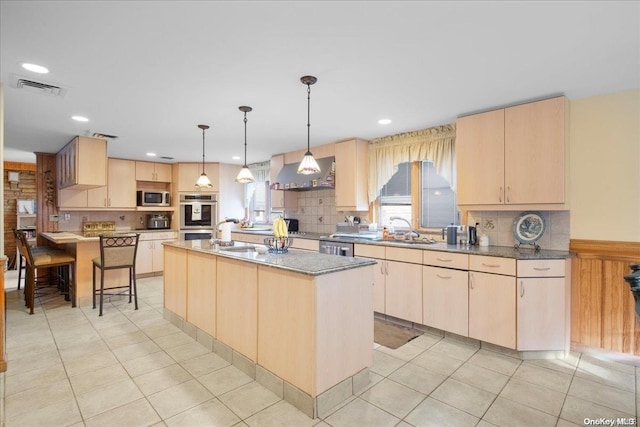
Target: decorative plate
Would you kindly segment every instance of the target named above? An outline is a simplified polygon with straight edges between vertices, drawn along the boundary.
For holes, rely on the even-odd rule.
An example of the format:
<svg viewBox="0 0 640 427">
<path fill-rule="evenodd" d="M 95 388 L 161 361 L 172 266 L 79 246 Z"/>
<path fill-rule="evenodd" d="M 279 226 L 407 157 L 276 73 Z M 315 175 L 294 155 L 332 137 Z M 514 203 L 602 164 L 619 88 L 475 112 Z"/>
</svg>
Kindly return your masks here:
<svg viewBox="0 0 640 427">
<path fill-rule="evenodd" d="M 513 233 L 514 237 L 520 244 L 534 244 L 542 235 L 546 228 L 544 220 L 540 213 L 536 212 L 523 212 L 514 220 Z"/>
</svg>

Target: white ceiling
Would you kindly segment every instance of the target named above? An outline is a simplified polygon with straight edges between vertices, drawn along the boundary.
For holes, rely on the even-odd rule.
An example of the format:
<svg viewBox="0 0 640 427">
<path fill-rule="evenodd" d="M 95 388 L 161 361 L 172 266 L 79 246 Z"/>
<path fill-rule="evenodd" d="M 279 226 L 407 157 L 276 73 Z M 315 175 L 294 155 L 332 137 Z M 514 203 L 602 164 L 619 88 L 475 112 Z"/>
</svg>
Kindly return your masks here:
<svg viewBox="0 0 640 427">
<path fill-rule="evenodd" d="M 269 159 L 270 155 L 306 147 L 306 87 L 298 79 L 307 73 L 319 78 L 311 91 L 311 146 L 351 137 L 374 138 L 453 122 L 458 115 L 561 93 L 574 99 L 640 87 L 640 1 L 494 2 L 294 1 L 0 1 L 0 78 L 4 86 L 5 118 L 5 160 L 22 160 L 24 152 L 56 152 L 75 135 L 100 133 L 120 136 L 109 142 L 109 156 L 144 160 L 148 151 L 180 161 L 201 161 L 202 134 L 197 124 L 208 124 L 206 160 L 242 164 L 230 157 L 243 154 L 243 117 L 237 106 L 250 105 L 255 110 L 248 114 L 248 163 Z M 65 97 L 37 94 L 11 85 L 13 74 L 68 88 Z M 20 68 L 23 61 L 47 66 L 51 73 L 39 76 Z M 81 114 L 91 119 L 89 123 L 76 123 L 69 117 Z M 385 127 L 376 123 L 381 117 L 394 120 Z"/>
</svg>

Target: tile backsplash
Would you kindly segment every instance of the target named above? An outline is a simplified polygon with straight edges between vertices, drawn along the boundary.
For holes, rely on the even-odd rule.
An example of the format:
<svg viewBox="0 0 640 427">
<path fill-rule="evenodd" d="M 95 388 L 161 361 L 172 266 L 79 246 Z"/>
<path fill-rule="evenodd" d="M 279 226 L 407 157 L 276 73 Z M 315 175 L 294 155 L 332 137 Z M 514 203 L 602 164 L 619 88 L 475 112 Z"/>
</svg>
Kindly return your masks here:
<svg viewBox="0 0 640 427">
<path fill-rule="evenodd" d="M 513 235 L 513 227 L 515 219 L 522 213 L 519 211 L 469 211 L 468 224 L 472 225 L 477 222 L 479 225 L 478 235 L 485 234 L 489 237 L 489 243 L 493 246 L 512 246 L 517 243 Z M 544 249 L 561 250 L 568 250 L 570 237 L 570 211 L 536 211 L 541 214 L 546 224 L 546 228 L 543 234 L 537 243 Z"/>
<path fill-rule="evenodd" d="M 148 212 L 120 211 L 107 212 L 93 211 L 66 211 L 62 210 L 59 212 L 58 231 L 81 231 L 83 222 L 92 221 L 111 221 L 115 222 L 116 230 L 120 231 L 124 231 L 141 228 L 146 228 L 146 216 Z M 156 213 L 164 213 L 172 217 L 172 212 L 153 212 Z"/>
<path fill-rule="evenodd" d="M 286 217 L 297 218 L 299 221 L 299 231 L 326 234 L 335 232 L 337 223 L 344 222 L 344 216 L 349 215 L 367 217 L 368 212 L 340 212 L 336 211 L 335 200 L 335 189 L 326 189 L 322 190 L 317 190 L 297 192 L 297 197 L 298 205 L 297 209 L 286 209 Z"/>
</svg>

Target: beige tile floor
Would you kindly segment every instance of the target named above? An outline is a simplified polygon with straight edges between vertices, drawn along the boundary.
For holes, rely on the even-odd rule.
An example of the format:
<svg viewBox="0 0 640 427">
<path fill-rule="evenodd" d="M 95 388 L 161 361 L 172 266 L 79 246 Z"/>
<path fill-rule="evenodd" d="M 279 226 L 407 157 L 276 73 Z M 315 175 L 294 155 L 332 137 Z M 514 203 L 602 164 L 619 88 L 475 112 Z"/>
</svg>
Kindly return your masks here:
<svg viewBox="0 0 640 427">
<path fill-rule="evenodd" d="M 22 295 L 14 289 L 7 292 L 7 343 L 8 369 L 5 376 L 5 426 L 248 426 L 491 426 L 581 426 L 585 419 L 614 418 L 636 419 L 639 409 L 640 369 L 632 364 L 601 360 L 601 356 L 574 353 L 569 360 L 523 361 L 452 339 L 426 334 L 395 350 L 382 347 L 375 348 L 370 387 L 332 411 L 327 418 L 312 420 L 173 326 L 162 317 L 162 278 L 139 279 L 140 308 L 137 312 L 125 300 L 107 303 L 103 318 L 89 307 L 72 309 L 58 296 L 41 300 L 34 315 L 29 316 L 22 302 Z M 9 271 L 6 279 L 8 288 L 16 283 L 16 276 Z"/>
</svg>

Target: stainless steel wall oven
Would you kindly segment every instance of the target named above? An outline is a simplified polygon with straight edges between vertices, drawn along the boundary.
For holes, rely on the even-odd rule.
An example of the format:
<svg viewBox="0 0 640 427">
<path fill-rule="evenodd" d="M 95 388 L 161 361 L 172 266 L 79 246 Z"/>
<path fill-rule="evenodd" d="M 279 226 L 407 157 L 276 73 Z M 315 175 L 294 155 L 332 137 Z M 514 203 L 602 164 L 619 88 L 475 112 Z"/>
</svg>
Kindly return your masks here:
<svg viewBox="0 0 640 427">
<path fill-rule="evenodd" d="M 213 193 L 180 193 L 180 240 L 211 239 L 213 232 L 213 228 L 217 221 L 217 194 Z"/>
</svg>

